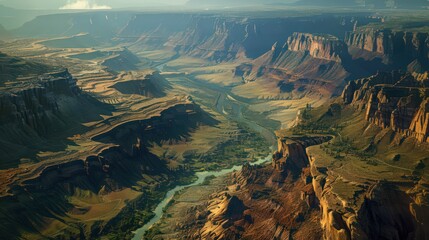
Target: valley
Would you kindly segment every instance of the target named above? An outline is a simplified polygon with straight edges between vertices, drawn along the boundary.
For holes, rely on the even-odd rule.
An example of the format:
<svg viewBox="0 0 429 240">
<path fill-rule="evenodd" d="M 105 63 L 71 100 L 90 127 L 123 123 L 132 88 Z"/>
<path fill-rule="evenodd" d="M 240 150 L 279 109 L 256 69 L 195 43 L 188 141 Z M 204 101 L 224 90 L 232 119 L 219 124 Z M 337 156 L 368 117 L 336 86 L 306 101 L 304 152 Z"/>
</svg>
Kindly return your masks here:
<svg viewBox="0 0 429 240">
<path fill-rule="evenodd" d="M 402 10 L 375 11 L 327 10 L 318 11 L 285 10 L 260 13 L 242 11 L 172 12 L 97 11 L 42 15 L 9 32 L 14 38 L 0 44 L 0 233 L 8 239 L 429 239 L 429 234 L 424 227 L 429 215 L 427 156 L 429 149 L 428 90 L 429 54 L 426 10 L 417 10 L 412 18 L 404 20 Z"/>
</svg>

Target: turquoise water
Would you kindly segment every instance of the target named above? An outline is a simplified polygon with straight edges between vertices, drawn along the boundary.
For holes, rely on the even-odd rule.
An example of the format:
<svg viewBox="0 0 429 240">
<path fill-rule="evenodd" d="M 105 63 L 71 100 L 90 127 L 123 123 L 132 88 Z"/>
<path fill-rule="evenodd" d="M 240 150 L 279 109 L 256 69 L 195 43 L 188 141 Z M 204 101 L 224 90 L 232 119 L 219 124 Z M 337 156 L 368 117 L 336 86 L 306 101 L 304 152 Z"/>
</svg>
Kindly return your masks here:
<svg viewBox="0 0 429 240">
<path fill-rule="evenodd" d="M 197 172 L 196 175 L 198 178 L 196 181 L 188 185 L 178 186 L 168 192 L 163 200 L 159 203 L 154 212 L 155 216 L 147 223 L 143 226 L 134 232 L 133 240 L 139 240 L 143 239 L 145 232 L 149 229 L 156 223 L 160 220 L 163 215 L 163 210 L 169 203 L 173 198 L 176 193 L 188 187 L 195 186 L 203 183 L 207 176 L 213 176 L 218 177 L 232 172 L 242 170 L 242 165 L 239 166 L 235 166 L 229 169 L 225 169 L 220 171 L 211 171 Z M 265 158 L 260 159 L 257 161 L 250 164 L 252 165 L 260 165 L 269 162 L 272 158 L 271 154 Z"/>
</svg>

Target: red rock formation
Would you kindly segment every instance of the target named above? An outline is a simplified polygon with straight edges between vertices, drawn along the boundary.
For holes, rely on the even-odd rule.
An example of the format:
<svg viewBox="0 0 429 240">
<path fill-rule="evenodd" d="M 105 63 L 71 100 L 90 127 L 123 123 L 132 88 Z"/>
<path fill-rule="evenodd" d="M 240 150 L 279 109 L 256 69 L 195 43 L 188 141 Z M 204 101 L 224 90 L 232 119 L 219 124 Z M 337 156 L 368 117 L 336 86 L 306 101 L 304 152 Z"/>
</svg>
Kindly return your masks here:
<svg viewBox="0 0 429 240">
<path fill-rule="evenodd" d="M 298 52 L 308 52 L 310 56 L 315 58 L 322 59 L 330 61 L 341 62 L 343 58 L 348 56 L 348 50 L 346 44 L 337 38 L 333 36 L 327 35 L 318 35 L 303 33 L 295 33 L 290 37 L 289 37 L 286 44 L 288 50 Z"/>
<path fill-rule="evenodd" d="M 428 137 L 427 106 L 427 100 L 422 102 L 422 98 L 426 97 L 424 83 L 415 79 L 410 74 L 400 74 L 396 71 L 391 74 L 381 73 L 371 77 L 350 82 L 343 91 L 342 98 L 345 104 L 351 104 L 357 106 L 358 109 L 365 109 L 365 119 L 370 122 L 382 128 L 390 128 L 394 131 L 403 135 L 416 137 L 419 142 L 426 142 Z"/>
<path fill-rule="evenodd" d="M 417 112 L 414 116 L 410 125 L 410 130 L 412 135 L 416 137 L 420 142 L 428 142 L 429 140 L 429 98 L 426 98 L 421 104 Z"/>
<path fill-rule="evenodd" d="M 381 58 L 384 63 L 398 67 L 407 67 L 411 71 L 421 72 L 428 69 L 429 59 L 428 55 L 429 49 L 428 45 L 426 44 L 429 39 L 429 34 L 417 32 L 408 32 L 385 30 L 376 30 L 368 28 L 347 33 L 345 40 L 350 47 L 350 51 L 355 58 L 361 57 L 366 59 Z"/>
</svg>

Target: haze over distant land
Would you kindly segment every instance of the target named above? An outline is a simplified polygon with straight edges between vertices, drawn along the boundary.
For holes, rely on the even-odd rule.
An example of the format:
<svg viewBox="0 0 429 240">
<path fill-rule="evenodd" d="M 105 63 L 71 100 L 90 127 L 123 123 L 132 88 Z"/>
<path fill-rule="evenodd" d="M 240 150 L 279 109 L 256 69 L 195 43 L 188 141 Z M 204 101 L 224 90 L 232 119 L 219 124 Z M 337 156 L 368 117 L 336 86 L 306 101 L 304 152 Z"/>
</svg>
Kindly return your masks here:
<svg viewBox="0 0 429 240">
<path fill-rule="evenodd" d="M 85 9 L 89 10 L 100 9 L 118 9 L 133 8 L 156 7 L 182 6 L 188 8 L 215 7 L 227 8 L 230 7 L 242 7 L 260 5 L 285 5 L 306 6 L 310 5 L 317 6 L 326 6 L 324 7 L 338 6 L 342 7 L 346 6 L 372 8 L 427 8 L 429 4 L 427 0 L 340 0 L 265 0 L 267 1 L 259 0 L 40 0 L 36 1 L 28 0 L 1 0 L 0 4 L 11 8 L 32 10 Z"/>
<path fill-rule="evenodd" d="M 187 0 L 179 0 L 175 1 L 169 0 L 127 0 L 123 1 L 119 0 L 40 0 L 36 1 L 28 0 L 2 0 L 0 4 L 9 7 L 20 9 L 31 9 L 38 10 L 51 9 L 49 10 L 58 9 L 99 9 L 114 8 L 116 9 L 138 7 L 155 6 L 177 5 L 185 4 Z"/>
</svg>

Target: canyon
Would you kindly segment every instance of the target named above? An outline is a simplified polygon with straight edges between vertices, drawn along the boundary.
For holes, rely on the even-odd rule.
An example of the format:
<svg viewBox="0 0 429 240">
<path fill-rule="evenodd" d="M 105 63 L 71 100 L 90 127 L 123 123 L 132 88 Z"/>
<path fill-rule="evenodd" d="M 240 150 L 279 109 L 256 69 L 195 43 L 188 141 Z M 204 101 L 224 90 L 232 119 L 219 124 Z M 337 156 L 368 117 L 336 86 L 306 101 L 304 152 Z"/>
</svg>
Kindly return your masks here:
<svg viewBox="0 0 429 240">
<path fill-rule="evenodd" d="M 233 11 L 181 12 L 97 11 L 55 14 L 39 16 L 19 28 L 7 31 L 13 40 L 0 43 L 0 233 L 8 239 L 133 239 L 290 239 L 429 239 L 425 226 L 428 222 L 427 173 L 429 141 L 428 84 L 429 64 L 425 10 L 404 21 L 402 11 L 348 11 L 339 9 L 334 12 L 286 10 L 261 12 Z M 393 1 L 392 6 L 402 5 L 401 1 Z"/>
</svg>

